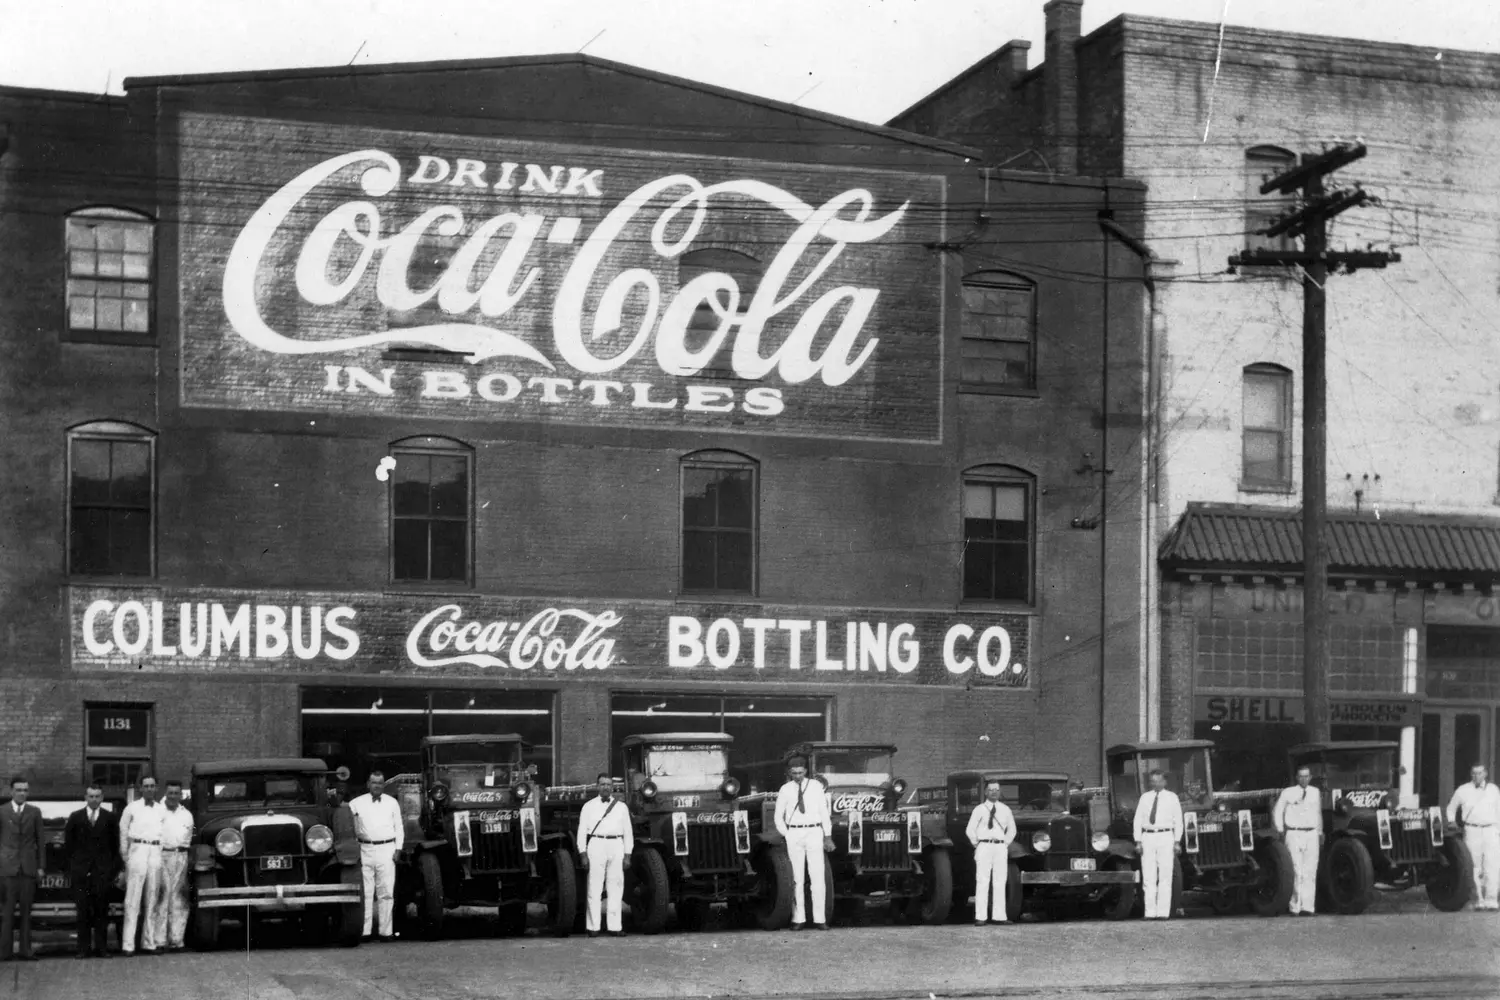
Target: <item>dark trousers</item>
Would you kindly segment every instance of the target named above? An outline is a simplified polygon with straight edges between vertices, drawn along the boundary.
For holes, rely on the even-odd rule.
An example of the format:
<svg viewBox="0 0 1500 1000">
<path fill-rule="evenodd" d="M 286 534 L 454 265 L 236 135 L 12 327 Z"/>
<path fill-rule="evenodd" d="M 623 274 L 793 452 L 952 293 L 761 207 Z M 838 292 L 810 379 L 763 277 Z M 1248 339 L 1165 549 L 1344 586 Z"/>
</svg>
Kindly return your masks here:
<svg viewBox="0 0 1500 1000">
<path fill-rule="evenodd" d="M 108 879 L 86 874 L 75 882 L 74 897 L 77 914 L 76 934 L 77 940 L 77 949 L 80 954 L 101 954 L 106 953 L 109 917 Z"/>
<path fill-rule="evenodd" d="M 31 934 L 31 909 L 37 882 L 36 876 L 15 875 L 0 877 L 0 907 L 4 908 L 0 916 L 0 960 L 10 959 L 13 954 L 13 938 L 16 922 L 16 912 L 18 905 L 20 910 L 20 955 L 24 957 L 32 955 Z"/>
</svg>

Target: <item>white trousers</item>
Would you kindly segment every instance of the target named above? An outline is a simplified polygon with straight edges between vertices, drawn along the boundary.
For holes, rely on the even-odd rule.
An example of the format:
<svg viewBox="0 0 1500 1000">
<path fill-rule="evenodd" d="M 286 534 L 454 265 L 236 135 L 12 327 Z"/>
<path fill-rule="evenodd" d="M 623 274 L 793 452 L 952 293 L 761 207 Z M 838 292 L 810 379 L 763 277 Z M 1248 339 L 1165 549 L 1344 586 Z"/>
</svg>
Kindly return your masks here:
<svg viewBox="0 0 1500 1000">
<path fill-rule="evenodd" d="M 160 946 L 155 933 L 159 924 L 158 909 L 160 902 L 159 885 L 162 873 L 162 853 L 159 846 L 130 842 L 126 859 L 126 892 L 122 940 L 122 951 L 128 954 L 135 952 L 137 926 L 141 928 L 141 947 L 145 950 L 154 950 Z"/>
<path fill-rule="evenodd" d="M 1289 906 L 1289 913 L 1294 914 L 1305 912 L 1310 914 L 1315 912 L 1316 887 L 1319 858 L 1319 841 L 1317 831 L 1288 829 L 1285 834 L 1285 843 L 1292 858 L 1294 874 L 1294 887 Z"/>
<path fill-rule="evenodd" d="M 188 851 L 161 851 L 161 869 L 152 935 L 158 946 L 184 947 L 189 904 L 187 878 L 188 862 Z"/>
<path fill-rule="evenodd" d="M 1473 860 L 1474 890 L 1473 904 L 1475 908 L 1492 910 L 1500 908 L 1500 827 L 1494 826 L 1483 827 L 1465 826 L 1464 839 Z"/>
<path fill-rule="evenodd" d="M 1141 843 L 1142 887 L 1146 919 L 1163 918 L 1171 917 L 1171 901 L 1176 839 L 1171 832 L 1143 833 Z"/>
<path fill-rule="evenodd" d="M 812 900 L 812 919 L 814 923 L 826 923 L 824 835 L 820 827 L 794 827 L 788 829 L 786 839 L 794 880 L 794 900 L 792 924 L 804 924 L 807 919 L 804 902 L 804 894 L 810 886 Z"/>
<path fill-rule="evenodd" d="M 393 922 L 395 871 L 394 844 L 361 844 L 361 866 L 363 889 L 363 907 L 364 913 L 363 936 L 370 937 L 378 904 L 378 924 L 380 936 L 387 937 L 394 934 Z"/>
<path fill-rule="evenodd" d="M 1008 846 L 1002 842 L 981 842 L 975 848 L 976 885 L 975 890 L 975 921 L 981 922 L 991 919 L 997 922 L 1007 922 L 1006 899 L 1008 876 Z"/>
<path fill-rule="evenodd" d="M 608 931 L 617 932 L 622 929 L 622 905 L 624 889 L 624 853 L 623 840 L 594 838 L 589 839 L 586 853 L 589 861 L 587 881 L 586 930 L 592 932 L 600 931 L 600 918 L 601 900 L 607 896 L 606 920 Z"/>
</svg>

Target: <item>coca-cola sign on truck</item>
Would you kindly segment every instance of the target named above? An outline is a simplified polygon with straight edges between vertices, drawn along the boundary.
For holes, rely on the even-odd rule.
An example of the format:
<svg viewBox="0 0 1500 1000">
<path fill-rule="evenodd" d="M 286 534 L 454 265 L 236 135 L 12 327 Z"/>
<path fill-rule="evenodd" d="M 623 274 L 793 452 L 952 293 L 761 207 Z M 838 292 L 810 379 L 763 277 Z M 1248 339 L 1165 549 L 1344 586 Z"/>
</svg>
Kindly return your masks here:
<svg viewBox="0 0 1500 1000">
<path fill-rule="evenodd" d="M 183 403 L 196 406 L 706 429 L 742 432 L 933 441 L 941 434 L 942 309 L 941 177 L 863 169 L 842 169 L 187 114 L 180 121 Z"/>
</svg>

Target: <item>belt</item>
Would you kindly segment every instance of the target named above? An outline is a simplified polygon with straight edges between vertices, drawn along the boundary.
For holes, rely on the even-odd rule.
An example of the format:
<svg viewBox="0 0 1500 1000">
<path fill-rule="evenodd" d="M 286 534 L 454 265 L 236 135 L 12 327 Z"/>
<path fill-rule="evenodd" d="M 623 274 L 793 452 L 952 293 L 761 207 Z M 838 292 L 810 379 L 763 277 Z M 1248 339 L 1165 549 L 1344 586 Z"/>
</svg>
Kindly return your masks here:
<svg viewBox="0 0 1500 1000">
<path fill-rule="evenodd" d="M 371 840 L 360 838 L 360 843 L 370 845 L 380 845 L 395 843 L 395 838 L 391 838 L 383 840 Z"/>
<path fill-rule="evenodd" d="M 589 839 L 591 840 L 596 839 L 623 839 L 622 835 L 592 835 Z"/>
<path fill-rule="evenodd" d="M 1285 828 L 1289 831 L 1308 832 L 1315 832 L 1317 828 L 1299 827 L 1289 827 Z"/>
<path fill-rule="evenodd" d="M 160 846 L 160 840 L 147 840 L 135 838 L 129 838 L 131 843 L 148 845 L 153 846 Z"/>
<path fill-rule="evenodd" d="M 1480 824 L 1472 823 L 1465 823 L 1465 827 L 1482 828 L 1487 828 L 1495 826 L 1497 824 L 1489 823 Z"/>
<path fill-rule="evenodd" d="M 1002 844 L 1006 842 L 999 839 L 995 839 L 981 838 L 978 843 Z"/>
<path fill-rule="evenodd" d="M 1173 833 L 1175 832 L 1173 828 L 1144 828 L 1142 832 L 1147 834 L 1152 833 Z"/>
<path fill-rule="evenodd" d="M 164 847 L 161 849 L 165 852 L 185 852 L 189 849 L 186 847 Z"/>
<path fill-rule="evenodd" d="M 821 824 L 788 824 L 789 828 L 794 829 L 817 829 L 821 828 Z"/>
</svg>

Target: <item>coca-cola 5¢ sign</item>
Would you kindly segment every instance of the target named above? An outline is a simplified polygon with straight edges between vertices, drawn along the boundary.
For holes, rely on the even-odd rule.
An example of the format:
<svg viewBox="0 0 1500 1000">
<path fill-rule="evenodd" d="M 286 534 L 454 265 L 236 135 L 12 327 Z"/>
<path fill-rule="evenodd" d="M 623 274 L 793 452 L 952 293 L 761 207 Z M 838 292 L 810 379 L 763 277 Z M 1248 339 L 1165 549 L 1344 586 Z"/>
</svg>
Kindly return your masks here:
<svg viewBox="0 0 1500 1000">
<path fill-rule="evenodd" d="M 182 402 L 191 406 L 706 429 L 740 432 L 933 441 L 940 435 L 943 268 L 938 254 L 944 187 L 938 176 L 566 146 L 509 140 L 185 114 L 180 120 Z"/>
</svg>

